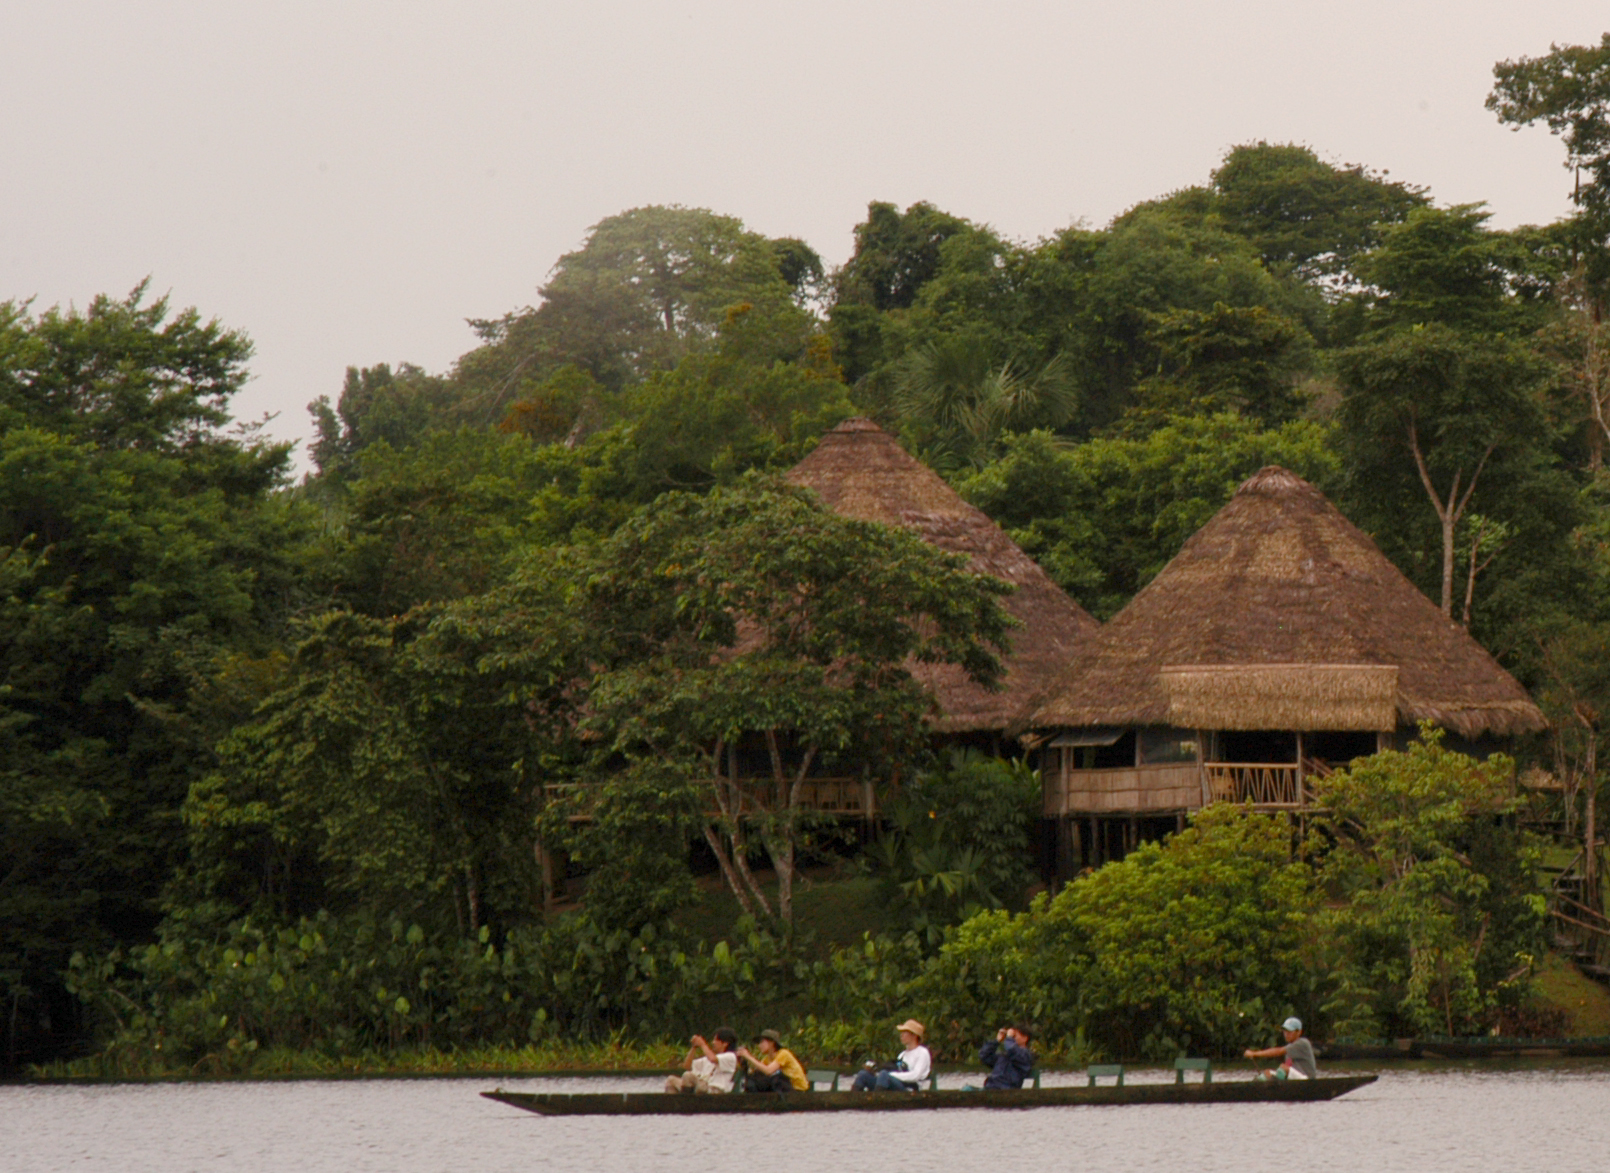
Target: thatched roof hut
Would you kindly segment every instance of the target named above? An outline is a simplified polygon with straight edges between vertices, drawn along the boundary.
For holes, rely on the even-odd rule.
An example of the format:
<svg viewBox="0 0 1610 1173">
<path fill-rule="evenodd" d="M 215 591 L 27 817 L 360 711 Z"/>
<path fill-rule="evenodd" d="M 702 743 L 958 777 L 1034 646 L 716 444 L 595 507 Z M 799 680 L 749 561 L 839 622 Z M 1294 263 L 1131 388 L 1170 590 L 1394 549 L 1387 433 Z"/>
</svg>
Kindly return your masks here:
<svg viewBox="0 0 1610 1173">
<path fill-rule="evenodd" d="M 1386 730 L 1427 719 L 1465 738 L 1536 731 L 1547 722 L 1523 688 L 1461 627 L 1447 618 L 1385 558 L 1370 538 L 1350 523 L 1313 486 L 1286 469 L 1270 466 L 1252 476 L 1151 583 L 1081 649 L 1049 695 L 1023 722 L 1032 728 L 1147 727 L 1235 730 Z"/>
<path fill-rule="evenodd" d="M 826 506 L 844 516 L 906 528 L 943 550 L 968 557 L 972 571 L 992 575 L 1016 587 L 1003 606 L 1024 625 L 1011 633 L 1012 652 L 1003 659 L 1007 669 L 1001 690 L 992 692 L 971 682 L 960 669 L 946 665 L 916 665 L 913 673 L 934 692 L 943 714 L 934 725 L 941 732 L 1002 731 L 1058 677 L 1077 645 L 1097 631 L 1098 623 L 1053 582 L 998 526 L 979 510 L 967 504 L 940 476 L 904 451 L 895 439 L 867 418 L 847 420 L 822 438 L 817 447 L 787 474 L 789 480 L 817 491 Z"/>
</svg>

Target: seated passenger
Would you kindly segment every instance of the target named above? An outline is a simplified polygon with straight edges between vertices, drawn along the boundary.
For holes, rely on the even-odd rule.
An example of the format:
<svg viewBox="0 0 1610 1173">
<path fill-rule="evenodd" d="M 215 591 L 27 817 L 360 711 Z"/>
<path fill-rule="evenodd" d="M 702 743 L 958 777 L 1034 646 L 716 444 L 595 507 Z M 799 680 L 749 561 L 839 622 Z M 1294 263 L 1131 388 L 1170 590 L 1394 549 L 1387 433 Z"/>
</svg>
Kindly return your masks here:
<svg viewBox="0 0 1610 1173">
<path fill-rule="evenodd" d="M 1258 1050 L 1248 1048 L 1243 1054 L 1248 1058 L 1268 1058 L 1281 1057 L 1285 1060 L 1279 1068 L 1266 1070 L 1261 1073 L 1261 1079 L 1318 1079 L 1317 1065 L 1311 1042 L 1302 1036 L 1303 1027 L 1301 1020 L 1291 1016 L 1283 1024 L 1284 1045 Z"/>
<path fill-rule="evenodd" d="M 808 1090 L 810 1085 L 805 1073 L 796 1056 L 789 1050 L 782 1047 L 778 1032 L 769 1029 L 761 1031 L 755 1043 L 761 1054 L 757 1056 L 745 1048 L 739 1048 L 735 1054 L 746 1063 L 748 1070 L 745 1086 L 747 1092 L 787 1092 Z"/>
<path fill-rule="evenodd" d="M 895 1061 L 878 1070 L 869 1069 L 858 1073 L 852 1085 L 853 1091 L 888 1090 L 914 1091 L 927 1081 L 931 1068 L 931 1058 L 928 1049 L 921 1043 L 926 1029 L 914 1019 L 908 1019 L 897 1027 L 903 1050 Z"/>
<path fill-rule="evenodd" d="M 692 1047 L 685 1058 L 683 1074 L 668 1076 L 665 1085 L 666 1093 L 731 1093 L 737 1066 L 737 1057 L 733 1050 L 737 1043 L 736 1033 L 729 1027 L 721 1027 L 715 1031 L 711 1042 L 699 1035 L 692 1036 Z"/>
<path fill-rule="evenodd" d="M 1031 1029 L 1022 1023 L 997 1031 L 996 1039 L 984 1043 L 979 1052 L 980 1061 L 991 1066 L 991 1072 L 982 1085 L 985 1090 L 1020 1089 L 1034 1065 L 1034 1057 L 1030 1049 Z"/>
</svg>

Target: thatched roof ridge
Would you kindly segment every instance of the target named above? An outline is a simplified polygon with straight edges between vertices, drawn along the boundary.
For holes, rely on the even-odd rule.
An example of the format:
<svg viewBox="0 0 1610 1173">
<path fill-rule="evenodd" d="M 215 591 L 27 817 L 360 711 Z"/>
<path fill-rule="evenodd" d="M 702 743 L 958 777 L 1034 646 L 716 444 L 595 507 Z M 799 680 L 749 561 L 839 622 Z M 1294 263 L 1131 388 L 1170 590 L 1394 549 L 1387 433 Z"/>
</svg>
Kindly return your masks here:
<svg viewBox="0 0 1610 1173">
<path fill-rule="evenodd" d="M 934 692 L 943 714 L 935 723 L 937 730 L 950 732 L 1002 730 L 1031 705 L 1058 676 L 1077 645 L 1097 631 L 1098 623 L 1065 593 L 986 515 L 964 501 L 940 476 L 908 454 L 893 437 L 870 420 L 855 417 L 824 435 L 817 447 L 787 474 L 789 481 L 814 489 L 827 507 L 844 516 L 906 528 L 945 551 L 967 556 L 972 570 L 1002 579 L 1017 589 L 1004 600 L 1004 608 L 1024 625 L 1011 633 L 1012 652 L 1003 659 L 1007 670 L 1001 691 L 991 691 L 973 684 L 958 667 L 914 665 L 913 673 Z"/>
<path fill-rule="evenodd" d="M 1023 722 L 1035 728 L 1172 724 L 1171 718 L 1218 716 L 1223 722 L 1198 728 L 1382 729 L 1385 676 L 1369 673 L 1369 665 L 1395 668 L 1394 725 L 1430 720 L 1462 736 L 1509 735 L 1543 728 L 1546 720 L 1524 690 L 1462 627 L 1448 619 L 1384 557 L 1371 539 L 1341 515 L 1317 489 L 1291 471 L 1271 465 L 1245 481 L 1225 507 L 1185 543 L 1178 556 L 1082 649 L 1048 696 Z M 1261 669 L 1238 674 L 1222 666 Z"/>
</svg>

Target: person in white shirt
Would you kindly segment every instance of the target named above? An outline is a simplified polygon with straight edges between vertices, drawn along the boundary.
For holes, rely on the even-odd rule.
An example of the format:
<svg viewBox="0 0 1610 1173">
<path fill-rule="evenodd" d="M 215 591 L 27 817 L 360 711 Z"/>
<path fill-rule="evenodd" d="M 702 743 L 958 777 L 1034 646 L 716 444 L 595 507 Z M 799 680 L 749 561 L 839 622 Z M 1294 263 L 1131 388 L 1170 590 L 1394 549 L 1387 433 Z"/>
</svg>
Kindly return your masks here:
<svg viewBox="0 0 1610 1173">
<path fill-rule="evenodd" d="M 737 1043 L 736 1031 L 726 1026 L 716 1029 L 710 1041 L 699 1035 L 692 1036 L 692 1047 L 685 1058 L 683 1074 L 668 1076 L 665 1085 L 666 1093 L 731 1093 L 738 1064 L 735 1050 Z"/>
<path fill-rule="evenodd" d="M 915 1091 L 928 1081 L 931 1069 L 931 1055 L 922 1042 L 926 1030 L 921 1023 L 913 1019 L 908 1019 L 897 1027 L 903 1049 L 892 1070 L 865 1070 L 857 1074 L 851 1088 L 856 1091 L 885 1090 Z"/>
</svg>

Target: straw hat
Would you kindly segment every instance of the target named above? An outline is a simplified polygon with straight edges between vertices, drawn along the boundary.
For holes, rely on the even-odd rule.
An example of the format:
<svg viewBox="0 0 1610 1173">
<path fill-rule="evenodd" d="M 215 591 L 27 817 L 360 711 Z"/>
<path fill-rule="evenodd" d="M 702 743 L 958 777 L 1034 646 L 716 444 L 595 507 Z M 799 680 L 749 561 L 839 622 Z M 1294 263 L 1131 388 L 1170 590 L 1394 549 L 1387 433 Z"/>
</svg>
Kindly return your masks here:
<svg viewBox="0 0 1610 1173">
<path fill-rule="evenodd" d="M 895 1028 L 900 1032 L 909 1032 L 915 1035 L 921 1041 L 925 1034 L 925 1030 L 924 1025 L 914 1019 L 908 1019 Z"/>
</svg>

